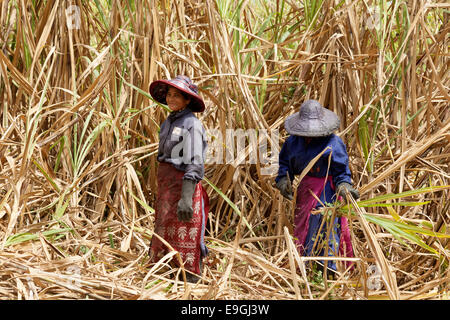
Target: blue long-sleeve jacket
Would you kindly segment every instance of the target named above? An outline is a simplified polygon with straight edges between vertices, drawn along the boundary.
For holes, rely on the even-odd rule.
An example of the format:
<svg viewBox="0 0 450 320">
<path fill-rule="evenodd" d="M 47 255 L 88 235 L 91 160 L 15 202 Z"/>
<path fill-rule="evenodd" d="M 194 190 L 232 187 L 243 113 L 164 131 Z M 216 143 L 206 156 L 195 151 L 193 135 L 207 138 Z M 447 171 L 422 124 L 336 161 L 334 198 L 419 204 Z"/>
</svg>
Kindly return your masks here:
<svg viewBox="0 0 450 320">
<path fill-rule="evenodd" d="M 296 136 L 289 136 L 284 143 L 279 154 L 279 168 L 278 175 L 275 180 L 277 182 L 288 173 L 291 181 L 293 181 L 295 175 L 299 175 L 310 162 L 312 160 L 327 147 L 330 147 L 319 159 L 308 173 L 309 176 L 320 177 L 325 177 L 328 169 L 328 176 L 332 176 L 334 185 L 336 186 L 343 182 L 351 183 L 351 174 L 348 163 L 349 163 L 346 147 L 342 140 L 334 134 L 325 137 L 315 138 L 308 144 L 304 137 Z M 329 157 L 331 153 L 331 160 L 329 164 Z"/>
</svg>

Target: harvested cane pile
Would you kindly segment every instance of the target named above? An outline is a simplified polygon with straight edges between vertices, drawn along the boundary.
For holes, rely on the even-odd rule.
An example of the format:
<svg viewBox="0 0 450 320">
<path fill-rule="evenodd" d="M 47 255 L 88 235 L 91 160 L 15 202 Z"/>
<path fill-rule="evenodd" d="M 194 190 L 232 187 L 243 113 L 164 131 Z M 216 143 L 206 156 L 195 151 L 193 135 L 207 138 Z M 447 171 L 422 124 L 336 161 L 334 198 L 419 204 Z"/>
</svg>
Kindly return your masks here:
<svg viewBox="0 0 450 320">
<path fill-rule="evenodd" d="M 444 1 L 243 1 L 212 0 L 140 1 L 33 1 L 13 0 L 0 3 L 0 299 L 445 299 L 449 299 L 449 208 L 450 108 L 448 59 L 449 5 Z M 172 252 L 156 265 L 148 263 L 147 250 L 152 235 L 156 184 L 158 127 L 168 113 L 150 99 L 147 90 L 152 80 L 186 74 L 199 83 L 208 107 L 200 119 L 211 134 L 211 145 L 230 129 L 280 131 L 280 145 L 284 140 L 283 120 L 295 111 L 305 99 L 312 98 L 338 113 L 342 120 L 340 135 L 348 146 L 353 179 L 362 196 L 360 201 L 335 206 L 331 214 L 347 214 L 350 220 L 355 256 L 351 270 L 340 261 L 339 277 L 331 280 L 313 268 L 315 257 L 299 257 L 292 240 L 292 207 L 274 188 L 274 175 L 264 174 L 261 165 L 235 162 L 208 163 L 205 182 L 210 198 L 210 216 L 206 239 L 210 254 L 204 266 L 202 282 L 194 285 L 177 280 L 184 270 L 170 267 L 178 253 Z M 256 150 L 246 147 L 247 158 Z M 276 157 L 276 144 L 269 147 Z"/>
</svg>

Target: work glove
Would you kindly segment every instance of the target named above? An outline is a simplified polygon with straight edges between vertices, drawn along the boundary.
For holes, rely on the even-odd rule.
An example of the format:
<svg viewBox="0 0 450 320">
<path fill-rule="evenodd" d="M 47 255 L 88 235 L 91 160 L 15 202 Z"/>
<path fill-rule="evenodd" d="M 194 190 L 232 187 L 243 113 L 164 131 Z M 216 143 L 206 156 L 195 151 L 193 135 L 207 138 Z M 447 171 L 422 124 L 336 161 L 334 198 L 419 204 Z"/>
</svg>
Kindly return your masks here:
<svg viewBox="0 0 450 320">
<path fill-rule="evenodd" d="M 346 196 L 346 190 L 350 193 L 352 197 L 356 200 L 360 198 L 360 196 L 359 192 L 348 183 L 344 182 L 343 182 L 337 185 L 337 195 L 343 197 L 345 200 Z"/>
<path fill-rule="evenodd" d="M 193 217 L 193 213 L 192 200 L 196 184 L 196 182 L 187 179 L 183 179 L 182 186 L 181 197 L 178 203 L 177 212 L 177 216 L 179 221 L 185 222 L 189 222 Z"/>
<path fill-rule="evenodd" d="M 280 190 L 280 192 L 283 196 L 289 200 L 292 200 L 293 198 L 292 186 L 290 181 L 288 177 L 288 175 L 286 175 L 286 177 L 281 178 L 276 184 L 276 188 Z"/>
</svg>

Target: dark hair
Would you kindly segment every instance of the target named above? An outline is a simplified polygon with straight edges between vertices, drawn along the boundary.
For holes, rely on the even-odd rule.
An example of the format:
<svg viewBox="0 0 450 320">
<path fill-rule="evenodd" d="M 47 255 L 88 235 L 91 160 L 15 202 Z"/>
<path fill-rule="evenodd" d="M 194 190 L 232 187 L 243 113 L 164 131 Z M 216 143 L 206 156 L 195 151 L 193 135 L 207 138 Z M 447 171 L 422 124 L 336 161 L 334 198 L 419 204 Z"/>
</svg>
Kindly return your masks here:
<svg viewBox="0 0 450 320">
<path fill-rule="evenodd" d="M 180 94 L 187 100 L 191 100 L 191 95 L 190 95 L 187 93 L 179 89 L 172 86 L 170 86 L 171 87 L 177 89 Z M 163 88 L 164 92 L 164 99 L 167 94 L 169 89 L 169 87 L 169 85 L 165 85 L 164 90 Z"/>
<path fill-rule="evenodd" d="M 192 100 L 190 95 L 189 94 L 184 92 L 184 91 L 179 90 L 180 92 L 186 100 Z"/>
</svg>

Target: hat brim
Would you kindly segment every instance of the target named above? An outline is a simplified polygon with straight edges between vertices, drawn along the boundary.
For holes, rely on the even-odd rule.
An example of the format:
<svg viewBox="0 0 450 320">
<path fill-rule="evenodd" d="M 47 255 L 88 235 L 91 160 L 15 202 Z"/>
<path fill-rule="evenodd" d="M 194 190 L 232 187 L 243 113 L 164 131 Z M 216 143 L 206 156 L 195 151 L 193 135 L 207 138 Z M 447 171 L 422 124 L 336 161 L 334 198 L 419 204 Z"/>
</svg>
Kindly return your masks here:
<svg viewBox="0 0 450 320">
<path fill-rule="evenodd" d="M 205 109 L 205 105 L 202 98 L 197 94 L 182 87 L 176 85 L 168 80 L 158 80 L 151 83 L 149 90 L 151 96 L 158 102 L 167 105 L 166 98 L 167 91 L 169 86 L 173 87 L 187 94 L 191 99 L 191 103 L 187 106 L 194 112 L 203 112 Z"/>
<path fill-rule="evenodd" d="M 288 133 L 292 135 L 307 137 L 322 137 L 330 135 L 340 127 L 340 121 L 337 115 L 333 112 L 325 108 L 324 108 L 323 112 L 324 112 L 323 116 L 319 119 L 301 119 L 299 112 L 296 113 L 286 118 L 285 123 L 285 128 Z"/>
</svg>

